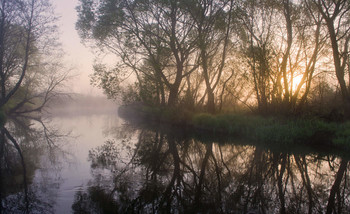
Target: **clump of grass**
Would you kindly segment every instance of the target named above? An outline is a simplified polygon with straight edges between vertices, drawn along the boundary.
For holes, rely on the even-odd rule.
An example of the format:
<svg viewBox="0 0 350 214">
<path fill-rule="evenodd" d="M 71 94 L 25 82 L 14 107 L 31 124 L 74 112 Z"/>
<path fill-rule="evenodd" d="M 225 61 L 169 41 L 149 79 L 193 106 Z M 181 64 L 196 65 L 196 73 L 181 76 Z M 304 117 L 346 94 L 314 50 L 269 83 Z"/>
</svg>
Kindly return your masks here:
<svg viewBox="0 0 350 214">
<path fill-rule="evenodd" d="M 270 120 L 257 116 L 249 116 L 245 115 L 229 114 L 213 115 L 205 113 L 200 113 L 202 114 L 197 114 L 193 116 L 192 121 L 191 120 L 193 126 L 198 128 L 224 133 L 231 135 L 242 136 L 249 135 L 256 126 L 263 125 Z"/>
<path fill-rule="evenodd" d="M 205 113 L 195 114 L 192 120 L 193 123 L 196 127 L 204 129 L 215 129 L 216 123 L 216 119 L 213 115 Z"/>
<path fill-rule="evenodd" d="M 256 127 L 255 136 L 257 141 L 262 141 L 266 143 L 274 143 L 289 144 L 294 143 L 315 144 L 314 139 L 316 139 L 318 135 L 332 135 L 334 132 L 334 124 L 326 123 L 322 121 L 318 120 L 300 119 L 295 119 L 293 120 L 275 121 L 268 124 L 264 126 L 260 126 Z"/>
<path fill-rule="evenodd" d="M 314 144 L 313 139 L 317 139 L 317 134 L 332 135 L 336 129 L 335 124 L 324 122 L 320 120 L 300 119 L 279 119 L 271 117 L 265 118 L 260 116 L 227 114 L 225 115 L 213 115 L 202 113 L 203 114 L 198 114 L 193 117 L 192 122 L 193 126 L 201 129 L 213 131 L 215 133 L 225 133 L 229 135 L 242 137 L 257 142 L 272 144 L 291 144 L 295 143 Z"/>
<path fill-rule="evenodd" d="M 339 146 L 337 147 L 345 148 L 349 150 L 350 150 L 350 122 L 346 122 L 338 126 L 336 132 L 335 138 L 333 140 L 334 145 Z"/>
</svg>

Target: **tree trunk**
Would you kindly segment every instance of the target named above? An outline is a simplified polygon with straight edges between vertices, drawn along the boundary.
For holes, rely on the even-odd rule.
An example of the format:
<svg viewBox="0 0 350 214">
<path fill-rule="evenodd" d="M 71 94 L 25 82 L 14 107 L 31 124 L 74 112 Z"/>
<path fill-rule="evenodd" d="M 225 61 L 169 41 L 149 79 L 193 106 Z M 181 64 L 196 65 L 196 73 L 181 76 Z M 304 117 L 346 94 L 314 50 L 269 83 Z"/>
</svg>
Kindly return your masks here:
<svg viewBox="0 0 350 214">
<path fill-rule="evenodd" d="M 208 88 L 208 94 L 207 107 L 207 111 L 212 114 L 216 113 L 215 112 L 215 105 L 214 94 L 212 90 L 211 89 L 209 90 Z"/>
<path fill-rule="evenodd" d="M 175 107 L 178 101 L 178 94 L 179 88 L 181 81 L 179 82 L 175 82 L 175 83 L 171 85 L 169 95 L 168 102 L 168 106 L 171 107 Z"/>
<path fill-rule="evenodd" d="M 339 52 L 339 40 L 337 37 L 337 30 L 335 29 L 334 22 L 337 18 L 341 19 L 343 17 L 339 16 L 342 7 L 346 5 L 346 1 L 342 2 L 337 2 L 332 16 L 327 12 L 324 11 L 320 2 L 317 5 L 318 8 L 326 22 L 330 39 L 331 41 L 333 57 L 334 64 L 336 76 L 339 84 L 343 100 L 343 104 L 344 112 L 346 117 L 350 117 L 350 93 L 346 84 L 345 77 L 345 69 L 346 61 L 348 58 L 348 45 L 350 37 L 346 37 L 344 43 L 344 48 L 343 52 Z M 340 20 L 337 21 L 340 23 Z"/>
</svg>

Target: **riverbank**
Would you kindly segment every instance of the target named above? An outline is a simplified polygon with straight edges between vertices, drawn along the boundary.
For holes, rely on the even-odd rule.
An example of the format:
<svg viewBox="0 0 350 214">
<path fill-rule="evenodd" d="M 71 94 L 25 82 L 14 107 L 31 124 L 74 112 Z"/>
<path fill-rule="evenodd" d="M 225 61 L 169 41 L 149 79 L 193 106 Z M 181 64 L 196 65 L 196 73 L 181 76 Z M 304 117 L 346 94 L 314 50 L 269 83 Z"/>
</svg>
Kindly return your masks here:
<svg viewBox="0 0 350 214">
<path fill-rule="evenodd" d="M 256 115 L 234 114 L 221 114 L 213 115 L 205 113 L 194 113 L 172 109 L 153 108 L 140 105 L 131 105 L 129 106 L 121 106 L 119 109 L 120 116 L 128 118 L 135 118 L 143 120 L 149 120 L 178 127 L 197 134 L 202 135 L 216 137 L 232 137 L 267 145 L 289 146 L 304 145 L 318 148 L 344 150 L 350 151 L 350 122 L 339 123 L 331 122 L 327 122 L 317 118 L 290 118 L 264 117 Z"/>
</svg>

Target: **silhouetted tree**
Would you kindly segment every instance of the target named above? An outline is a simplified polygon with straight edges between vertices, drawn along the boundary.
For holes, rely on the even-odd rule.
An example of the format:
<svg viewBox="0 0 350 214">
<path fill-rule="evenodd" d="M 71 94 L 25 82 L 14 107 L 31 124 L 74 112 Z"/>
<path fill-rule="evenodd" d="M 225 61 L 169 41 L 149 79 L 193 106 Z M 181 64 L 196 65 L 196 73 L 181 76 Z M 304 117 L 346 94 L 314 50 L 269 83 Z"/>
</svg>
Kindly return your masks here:
<svg viewBox="0 0 350 214">
<path fill-rule="evenodd" d="M 328 32 L 328 38 L 331 43 L 332 52 L 333 56 L 333 64 L 335 72 L 340 88 L 343 100 L 343 106 L 345 114 L 348 118 L 350 115 L 350 86 L 349 82 L 350 78 L 349 65 L 349 52 L 350 30 L 350 26 L 349 22 L 350 16 L 350 2 L 346 0 L 333 1 L 325 0 L 312 0 L 311 2 L 316 6 L 318 10 L 322 15 L 324 21 L 326 25 Z"/>
<path fill-rule="evenodd" d="M 233 28 L 232 27 L 233 17 L 235 6 L 233 1 L 215 1 L 211 0 L 209 1 L 187 1 L 185 4 L 193 20 L 194 24 L 195 32 L 198 38 L 196 47 L 200 57 L 199 63 L 201 68 L 200 72 L 202 73 L 206 88 L 207 102 L 207 111 L 211 113 L 215 113 L 215 100 L 216 100 L 214 92 L 223 76 L 224 69 L 227 62 L 227 56 L 229 53 L 229 46 L 233 44 L 230 40 Z"/>
<path fill-rule="evenodd" d="M 325 40 L 323 32 L 321 30 L 322 17 L 315 9 L 302 2 L 294 2 L 286 0 L 273 2 L 272 1 L 247 1 L 243 2 L 243 15 L 241 21 L 244 30 L 239 34 L 243 43 L 243 51 L 251 70 L 252 78 L 252 83 L 254 86 L 259 112 L 264 113 L 272 112 L 291 113 L 297 111 L 303 107 L 307 98 L 315 72 L 320 65 L 318 61 L 322 53 Z"/>
</svg>

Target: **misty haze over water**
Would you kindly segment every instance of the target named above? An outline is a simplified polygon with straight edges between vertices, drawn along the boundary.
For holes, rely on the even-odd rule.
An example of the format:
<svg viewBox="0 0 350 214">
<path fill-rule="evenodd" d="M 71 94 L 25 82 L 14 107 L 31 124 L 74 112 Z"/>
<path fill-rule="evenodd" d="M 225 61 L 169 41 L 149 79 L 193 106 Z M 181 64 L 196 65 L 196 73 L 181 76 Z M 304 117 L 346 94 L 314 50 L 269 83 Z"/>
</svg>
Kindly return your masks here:
<svg viewBox="0 0 350 214">
<path fill-rule="evenodd" d="M 80 94 L 73 94 L 73 95 L 62 97 L 53 101 L 49 104 L 49 108 L 48 113 L 54 115 L 58 115 L 62 116 L 67 115 L 73 115 L 96 114 L 117 113 L 118 105 L 116 101 L 110 100 L 103 96 L 91 96 Z"/>
<path fill-rule="evenodd" d="M 350 0 L 313 0 L 297 1 L 243 0 L 185 1 L 84 0 L 1 0 L 0 7 L 0 214 L 15 213 L 238 213 L 246 214 L 287 213 L 350 213 L 350 21 Z M 102 94 L 116 101 L 108 100 Z"/>
</svg>

